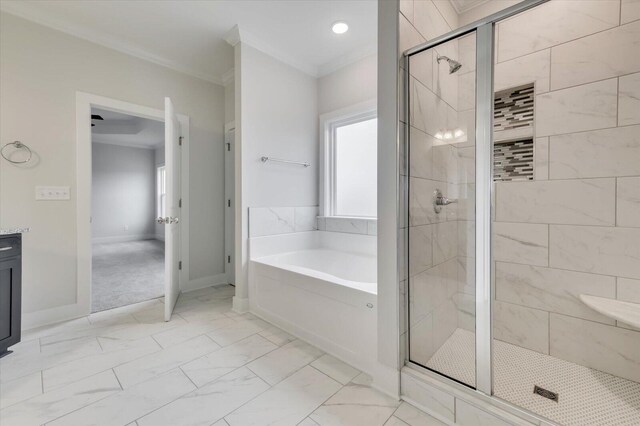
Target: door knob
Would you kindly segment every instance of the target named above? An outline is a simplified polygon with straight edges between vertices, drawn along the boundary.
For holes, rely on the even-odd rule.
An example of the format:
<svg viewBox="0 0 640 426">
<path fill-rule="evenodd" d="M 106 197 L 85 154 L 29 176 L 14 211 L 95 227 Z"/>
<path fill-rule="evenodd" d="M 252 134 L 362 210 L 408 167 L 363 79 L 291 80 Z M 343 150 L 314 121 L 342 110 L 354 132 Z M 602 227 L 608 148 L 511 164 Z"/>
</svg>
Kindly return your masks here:
<svg viewBox="0 0 640 426">
<path fill-rule="evenodd" d="M 179 223 L 179 218 L 177 217 L 158 217 L 155 221 L 159 224 L 170 224 Z"/>
</svg>

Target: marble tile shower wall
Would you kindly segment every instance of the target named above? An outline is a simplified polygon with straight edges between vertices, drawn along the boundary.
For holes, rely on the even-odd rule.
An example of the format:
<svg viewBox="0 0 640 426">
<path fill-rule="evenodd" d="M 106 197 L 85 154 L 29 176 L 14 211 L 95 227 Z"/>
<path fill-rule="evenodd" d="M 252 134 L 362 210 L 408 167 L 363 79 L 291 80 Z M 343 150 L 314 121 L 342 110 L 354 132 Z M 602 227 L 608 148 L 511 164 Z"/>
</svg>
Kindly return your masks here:
<svg viewBox="0 0 640 426">
<path fill-rule="evenodd" d="M 495 81 L 495 90 L 535 82 L 535 181 L 497 183 L 494 230 L 495 264 L 495 285 L 494 336 L 498 339 L 632 380 L 640 381 L 640 331 L 589 309 L 578 299 L 581 293 L 640 303 L 640 54 L 640 2 L 632 0 L 605 0 L 601 1 L 552 1 L 498 24 Z"/>
</svg>

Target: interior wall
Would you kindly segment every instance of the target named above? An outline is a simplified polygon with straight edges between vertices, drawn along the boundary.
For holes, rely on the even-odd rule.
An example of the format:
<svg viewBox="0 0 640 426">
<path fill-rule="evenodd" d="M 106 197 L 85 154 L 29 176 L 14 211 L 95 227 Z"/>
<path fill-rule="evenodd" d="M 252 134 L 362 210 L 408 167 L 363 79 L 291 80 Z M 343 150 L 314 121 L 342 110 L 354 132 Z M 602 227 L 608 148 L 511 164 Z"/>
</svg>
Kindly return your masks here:
<svg viewBox="0 0 640 426">
<path fill-rule="evenodd" d="M 375 99 L 377 94 L 377 53 L 366 57 L 324 76 L 318 78 L 318 114 L 323 114 Z"/>
<path fill-rule="evenodd" d="M 225 85 L 224 91 L 225 103 L 225 124 L 230 122 L 235 119 L 235 82 L 230 82 Z"/>
<path fill-rule="evenodd" d="M 76 267 L 76 203 L 75 199 L 76 165 L 76 114 L 75 95 L 78 90 L 163 110 L 165 96 L 171 97 L 178 112 L 190 116 L 190 278 L 213 282 L 216 276 L 224 272 L 224 175 L 223 148 L 224 88 L 118 52 L 2 12 L 0 19 L 0 135 L 1 141 L 22 140 L 34 150 L 34 162 L 20 168 L 0 160 L 0 223 L 1 227 L 30 226 L 32 231 L 24 236 L 23 253 L 23 314 L 75 304 L 77 288 Z M 71 187 L 71 199 L 66 201 L 35 201 L 34 190 L 35 185 L 66 185 Z"/>
<path fill-rule="evenodd" d="M 155 209 L 155 152 L 151 149 L 137 148 L 97 143 L 92 143 L 92 241 L 95 243 L 147 239 L 153 238 L 155 233 L 154 217 Z"/>
<path fill-rule="evenodd" d="M 236 95 L 241 99 L 236 106 L 236 138 L 240 140 L 241 152 L 236 158 L 241 162 L 241 183 L 241 254 L 236 276 L 237 294 L 238 298 L 246 298 L 247 274 L 248 208 L 278 206 L 283 207 L 316 206 L 318 202 L 318 100 L 316 79 L 244 43 L 238 43 L 236 47 Z M 260 162 L 262 155 L 308 162 L 312 165 L 308 168 L 287 164 Z"/>
</svg>

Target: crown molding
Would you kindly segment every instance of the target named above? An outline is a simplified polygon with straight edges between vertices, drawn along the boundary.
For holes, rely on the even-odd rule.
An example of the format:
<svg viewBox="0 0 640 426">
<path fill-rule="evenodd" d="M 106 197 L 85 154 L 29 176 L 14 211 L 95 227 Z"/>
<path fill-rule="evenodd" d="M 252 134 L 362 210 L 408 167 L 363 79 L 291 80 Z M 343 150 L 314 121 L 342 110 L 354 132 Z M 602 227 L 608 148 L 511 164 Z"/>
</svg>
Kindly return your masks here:
<svg viewBox="0 0 640 426">
<path fill-rule="evenodd" d="M 282 62 L 307 74 L 313 77 L 318 77 L 318 67 L 298 60 L 286 53 L 266 43 L 256 36 L 241 28 L 236 24 L 227 34 L 224 38 L 230 45 L 235 47 L 239 42 L 250 46 Z"/>
<path fill-rule="evenodd" d="M 80 28 L 66 23 L 47 15 L 30 4 L 25 2 L 0 2 L 0 11 L 13 15 L 73 36 L 102 46 L 139 59 L 156 64 L 195 78 L 219 85 L 224 85 L 224 81 L 221 77 L 202 72 L 186 66 L 180 63 L 149 52 L 145 50 L 135 47 L 111 37 L 98 34 L 96 32 Z"/>
</svg>

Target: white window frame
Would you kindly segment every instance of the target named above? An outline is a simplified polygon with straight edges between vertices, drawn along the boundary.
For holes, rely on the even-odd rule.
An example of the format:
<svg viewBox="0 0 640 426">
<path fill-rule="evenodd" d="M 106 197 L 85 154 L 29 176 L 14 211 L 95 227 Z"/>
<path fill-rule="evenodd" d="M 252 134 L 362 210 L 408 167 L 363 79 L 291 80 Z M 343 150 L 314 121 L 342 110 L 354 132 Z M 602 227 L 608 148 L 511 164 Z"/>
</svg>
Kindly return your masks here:
<svg viewBox="0 0 640 426">
<path fill-rule="evenodd" d="M 319 198 L 320 216 L 329 217 L 346 217 L 335 214 L 336 210 L 336 151 L 335 147 L 336 139 L 336 129 L 339 127 L 364 121 L 377 118 L 377 101 L 374 99 L 324 114 L 320 115 L 320 141 Z M 357 216 L 360 218 L 367 219 L 375 219 L 375 216 Z"/>
<path fill-rule="evenodd" d="M 157 214 L 158 217 L 164 217 L 166 212 L 166 172 L 165 163 L 156 165 L 156 192 Z M 165 212 L 162 211 L 162 201 L 164 197 Z M 164 174 L 165 181 L 162 182 L 161 176 Z"/>
</svg>

